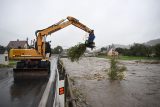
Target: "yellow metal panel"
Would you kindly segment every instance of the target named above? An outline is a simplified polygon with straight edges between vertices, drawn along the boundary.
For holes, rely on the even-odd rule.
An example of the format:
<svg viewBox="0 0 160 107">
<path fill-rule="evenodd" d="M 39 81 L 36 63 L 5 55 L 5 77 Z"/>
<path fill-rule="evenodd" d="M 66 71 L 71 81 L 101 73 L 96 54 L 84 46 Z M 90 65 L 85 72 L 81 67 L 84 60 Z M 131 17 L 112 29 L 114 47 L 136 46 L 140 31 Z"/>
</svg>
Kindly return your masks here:
<svg viewBox="0 0 160 107">
<path fill-rule="evenodd" d="M 11 49 L 10 51 L 9 58 L 12 59 L 22 60 L 25 59 L 42 59 L 43 58 L 42 55 L 38 54 L 36 50 L 34 49 Z"/>
</svg>

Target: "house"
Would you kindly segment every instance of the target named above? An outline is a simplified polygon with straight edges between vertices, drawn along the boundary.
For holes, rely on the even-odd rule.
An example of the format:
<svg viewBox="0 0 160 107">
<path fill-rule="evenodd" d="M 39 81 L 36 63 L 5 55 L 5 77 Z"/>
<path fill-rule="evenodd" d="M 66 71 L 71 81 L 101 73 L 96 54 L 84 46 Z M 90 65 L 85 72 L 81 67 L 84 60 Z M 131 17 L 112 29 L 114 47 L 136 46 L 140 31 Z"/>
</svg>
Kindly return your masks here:
<svg viewBox="0 0 160 107">
<path fill-rule="evenodd" d="M 108 51 L 107 55 L 110 56 L 118 56 L 120 54 L 116 51 L 114 51 L 116 50 L 112 48 Z"/>
<path fill-rule="evenodd" d="M 22 41 L 18 40 L 16 41 L 10 41 L 7 47 L 9 49 L 18 49 L 22 48 L 23 49 L 27 49 L 29 46 L 27 41 Z"/>
<path fill-rule="evenodd" d="M 9 64 L 8 57 L 8 51 L 4 49 L 0 49 L 0 64 L 8 65 Z"/>
</svg>

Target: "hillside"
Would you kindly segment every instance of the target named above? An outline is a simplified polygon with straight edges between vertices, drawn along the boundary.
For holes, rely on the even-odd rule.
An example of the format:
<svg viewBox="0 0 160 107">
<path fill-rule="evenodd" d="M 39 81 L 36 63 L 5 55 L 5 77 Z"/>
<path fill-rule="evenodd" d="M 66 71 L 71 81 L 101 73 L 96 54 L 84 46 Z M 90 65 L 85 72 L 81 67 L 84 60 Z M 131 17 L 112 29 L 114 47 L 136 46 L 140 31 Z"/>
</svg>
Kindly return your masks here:
<svg viewBox="0 0 160 107">
<path fill-rule="evenodd" d="M 160 39 L 153 39 L 155 40 L 151 40 L 145 43 L 147 45 L 153 46 L 160 43 Z"/>
</svg>

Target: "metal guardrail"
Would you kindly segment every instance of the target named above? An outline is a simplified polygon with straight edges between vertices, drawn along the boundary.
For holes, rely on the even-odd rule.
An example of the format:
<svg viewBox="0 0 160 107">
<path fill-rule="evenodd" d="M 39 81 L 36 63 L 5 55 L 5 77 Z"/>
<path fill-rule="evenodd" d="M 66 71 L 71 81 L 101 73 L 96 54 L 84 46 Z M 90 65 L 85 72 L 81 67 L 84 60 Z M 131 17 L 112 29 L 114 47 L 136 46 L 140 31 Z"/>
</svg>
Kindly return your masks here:
<svg viewBox="0 0 160 107">
<path fill-rule="evenodd" d="M 76 104 L 74 96 L 72 91 L 72 87 L 70 82 L 69 75 L 65 73 L 65 70 L 63 64 L 59 59 L 59 57 L 52 59 L 51 61 L 51 72 L 50 77 L 45 90 L 41 99 L 38 107 L 76 107 Z M 60 94 L 60 88 L 63 88 L 64 89 L 64 93 Z"/>
<path fill-rule="evenodd" d="M 38 107 L 46 107 L 50 105 L 52 105 L 53 102 L 49 100 L 54 99 L 56 89 L 55 91 L 56 88 L 57 76 L 58 75 L 56 71 L 57 71 L 57 66 L 58 58 L 54 58 L 54 60 L 51 60 L 51 72 L 50 77 L 45 90 L 41 99 Z"/>
<path fill-rule="evenodd" d="M 69 75 L 67 74 L 66 73 L 65 80 L 65 107 L 76 107 L 76 103 L 75 98 L 72 91 L 72 87 L 69 79 Z"/>
</svg>

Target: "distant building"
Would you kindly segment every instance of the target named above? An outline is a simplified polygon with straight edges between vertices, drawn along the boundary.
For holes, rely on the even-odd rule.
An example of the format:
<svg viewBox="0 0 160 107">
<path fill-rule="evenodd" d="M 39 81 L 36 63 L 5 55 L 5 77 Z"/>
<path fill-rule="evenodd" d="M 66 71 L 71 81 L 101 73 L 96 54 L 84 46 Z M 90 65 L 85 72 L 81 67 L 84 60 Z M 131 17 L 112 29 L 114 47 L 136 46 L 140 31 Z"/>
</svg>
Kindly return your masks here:
<svg viewBox="0 0 160 107">
<path fill-rule="evenodd" d="M 9 49 L 18 49 L 22 48 L 23 49 L 27 49 L 29 46 L 27 41 L 22 41 L 16 40 L 18 41 L 10 41 L 7 47 Z"/>
<path fill-rule="evenodd" d="M 8 57 L 8 51 L 4 49 L 0 49 L 0 64 L 8 65 L 9 64 Z"/>
<path fill-rule="evenodd" d="M 108 51 L 107 55 L 110 56 L 118 56 L 120 54 L 116 51 L 114 51 L 116 50 L 112 48 Z"/>
</svg>

